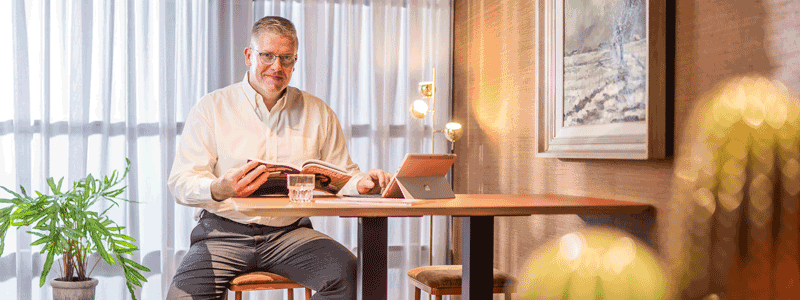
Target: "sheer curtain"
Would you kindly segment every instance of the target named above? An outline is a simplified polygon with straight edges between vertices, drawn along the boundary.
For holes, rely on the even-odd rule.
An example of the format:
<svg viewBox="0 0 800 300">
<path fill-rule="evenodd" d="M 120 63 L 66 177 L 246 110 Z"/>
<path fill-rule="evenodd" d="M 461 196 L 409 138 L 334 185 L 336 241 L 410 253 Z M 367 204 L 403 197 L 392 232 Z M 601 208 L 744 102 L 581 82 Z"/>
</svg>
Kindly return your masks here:
<svg viewBox="0 0 800 300">
<path fill-rule="evenodd" d="M 291 84 L 322 98 L 337 112 L 347 137 L 352 158 L 365 170 L 379 167 L 393 172 L 406 152 L 430 152 L 430 120 L 421 121 L 408 117 L 409 102 L 418 97 L 417 82 L 431 80 L 432 68 L 437 67 L 437 109 L 440 125 L 449 117 L 451 3 L 447 1 L 200 1 L 13 0 L 0 2 L 0 39 L 9 41 L 0 45 L 0 83 L 5 100 L 0 100 L 0 186 L 48 192 L 44 179 L 65 177 L 66 183 L 89 174 L 104 175 L 124 167 L 126 157 L 132 161 L 126 197 L 139 202 L 112 209 L 112 218 L 124 225 L 142 249 L 134 258 L 152 269 L 137 299 L 162 299 L 176 267 L 188 247 L 189 232 L 193 227 L 192 210 L 175 204 L 165 184 L 186 114 L 195 102 L 207 92 L 240 80 L 245 72 L 242 50 L 247 44 L 251 22 L 265 15 L 281 15 L 294 21 L 300 34 L 300 60 Z M 42 261 L 25 230 L 9 232 L 0 265 L 0 299 L 51 299 L 49 284 L 38 288 Z M 411 291 L 404 275 L 407 269 L 428 263 L 428 218 L 390 218 L 390 299 L 408 299 Z M 96 299 L 129 299 L 120 270 L 102 265 L 92 273 L 101 280 Z M 314 218 L 314 226 L 355 250 L 356 232 L 354 218 Z M 446 222 L 438 217 L 434 223 L 434 263 L 445 262 Z M 280 293 L 253 293 L 249 299 L 279 299 Z M 437 152 L 444 153 L 449 147 L 439 135 Z"/>
</svg>

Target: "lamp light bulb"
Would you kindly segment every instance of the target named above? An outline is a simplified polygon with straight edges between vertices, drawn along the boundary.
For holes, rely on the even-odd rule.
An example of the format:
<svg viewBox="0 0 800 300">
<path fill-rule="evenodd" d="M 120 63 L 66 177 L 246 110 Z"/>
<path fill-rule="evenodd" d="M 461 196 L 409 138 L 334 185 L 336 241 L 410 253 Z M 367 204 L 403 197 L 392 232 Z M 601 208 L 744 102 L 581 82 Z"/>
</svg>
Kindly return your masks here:
<svg viewBox="0 0 800 300">
<path fill-rule="evenodd" d="M 412 104 L 411 110 L 411 114 L 416 118 L 420 119 L 424 118 L 427 114 L 429 108 L 427 102 L 426 102 L 422 100 L 415 100 Z"/>
</svg>

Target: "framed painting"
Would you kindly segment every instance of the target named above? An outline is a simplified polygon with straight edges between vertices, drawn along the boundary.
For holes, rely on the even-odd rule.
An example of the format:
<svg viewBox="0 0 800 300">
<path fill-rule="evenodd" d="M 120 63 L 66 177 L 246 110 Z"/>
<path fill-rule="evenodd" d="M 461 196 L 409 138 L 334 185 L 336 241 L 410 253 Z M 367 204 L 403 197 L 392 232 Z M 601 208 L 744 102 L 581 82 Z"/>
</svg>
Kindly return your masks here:
<svg viewBox="0 0 800 300">
<path fill-rule="evenodd" d="M 537 155 L 541 157 L 611 159 L 652 159 L 666 157 L 666 42 L 666 0 L 556 0 L 540 2 L 539 13 L 537 115 Z"/>
</svg>

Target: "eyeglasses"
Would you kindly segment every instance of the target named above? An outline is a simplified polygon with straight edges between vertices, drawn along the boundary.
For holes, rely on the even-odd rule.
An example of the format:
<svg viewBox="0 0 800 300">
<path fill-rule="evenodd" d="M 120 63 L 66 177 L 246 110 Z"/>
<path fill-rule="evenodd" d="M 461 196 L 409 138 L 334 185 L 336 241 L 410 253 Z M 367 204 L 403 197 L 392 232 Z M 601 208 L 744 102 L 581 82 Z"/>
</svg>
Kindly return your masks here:
<svg viewBox="0 0 800 300">
<path fill-rule="evenodd" d="M 286 67 L 292 67 L 296 63 L 297 59 L 297 55 L 282 55 L 278 56 L 271 53 L 262 53 L 258 51 L 252 50 L 258 55 L 260 60 L 262 64 L 268 65 L 272 65 L 275 61 L 276 58 L 280 58 L 279 59 L 281 66 Z"/>
</svg>

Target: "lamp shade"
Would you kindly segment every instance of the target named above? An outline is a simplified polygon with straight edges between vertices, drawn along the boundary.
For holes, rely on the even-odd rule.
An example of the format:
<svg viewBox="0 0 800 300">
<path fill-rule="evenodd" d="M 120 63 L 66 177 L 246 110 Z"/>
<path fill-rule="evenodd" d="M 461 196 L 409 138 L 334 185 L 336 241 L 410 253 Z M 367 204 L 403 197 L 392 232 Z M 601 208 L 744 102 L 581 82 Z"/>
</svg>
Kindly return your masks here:
<svg viewBox="0 0 800 300">
<path fill-rule="evenodd" d="M 463 134 L 463 129 L 461 124 L 456 122 L 448 122 L 445 127 L 444 132 L 446 139 L 450 141 L 450 142 L 454 142 L 460 138 Z"/>
<path fill-rule="evenodd" d="M 429 109 L 427 102 L 426 102 L 422 100 L 416 100 L 412 103 L 411 110 L 411 114 L 416 118 L 421 119 L 425 117 L 426 116 Z"/>
<path fill-rule="evenodd" d="M 428 98 L 432 96 L 433 96 L 434 91 L 435 87 L 433 82 L 420 82 L 419 84 L 420 94 L 424 97 Z"/>
</svg>

